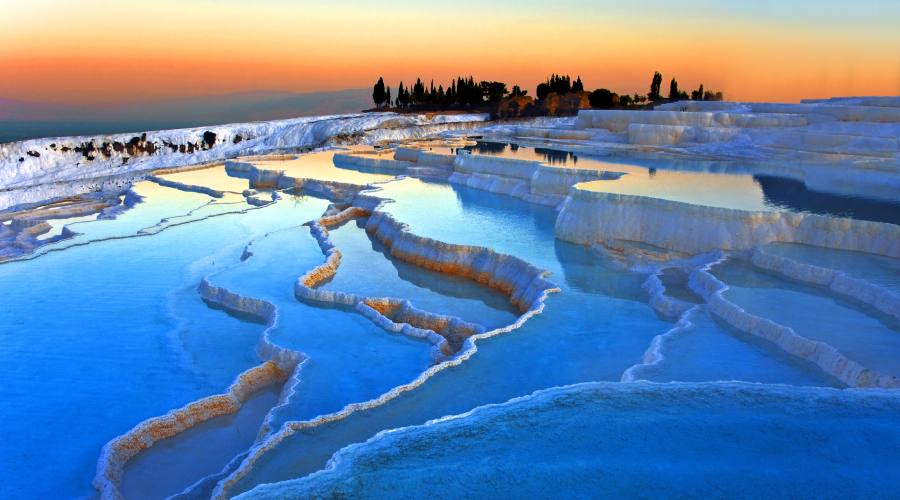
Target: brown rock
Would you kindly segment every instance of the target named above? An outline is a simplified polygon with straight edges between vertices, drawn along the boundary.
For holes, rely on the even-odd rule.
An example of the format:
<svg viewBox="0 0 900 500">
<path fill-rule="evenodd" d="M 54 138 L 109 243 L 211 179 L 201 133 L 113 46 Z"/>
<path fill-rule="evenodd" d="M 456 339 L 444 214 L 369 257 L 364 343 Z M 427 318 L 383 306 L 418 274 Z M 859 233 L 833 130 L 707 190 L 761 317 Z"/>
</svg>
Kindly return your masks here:
<svg viewBox="0 0 900 500">
<path fill-rule="evenodd" d="M 547 115 L 552 116 L 569 116 L 576 115 L 579 109 L 590 109 L 590 105 L 587 92 L 580 92 L 578 93 L 572 93 L 561 95 L 554 93 L 549 94 L 543 101 L 542 105 Z"/>
<path fill-rule="evenodd" d="M 518 97 L 511 97 L 501 100 L 499 104 L 497 113 L 500 118 L 508 118 L 528 116 L 534 116 L 538 111 L 535 105 L 534 99 L 530 96 L 522 96 Z"/>
</svg>

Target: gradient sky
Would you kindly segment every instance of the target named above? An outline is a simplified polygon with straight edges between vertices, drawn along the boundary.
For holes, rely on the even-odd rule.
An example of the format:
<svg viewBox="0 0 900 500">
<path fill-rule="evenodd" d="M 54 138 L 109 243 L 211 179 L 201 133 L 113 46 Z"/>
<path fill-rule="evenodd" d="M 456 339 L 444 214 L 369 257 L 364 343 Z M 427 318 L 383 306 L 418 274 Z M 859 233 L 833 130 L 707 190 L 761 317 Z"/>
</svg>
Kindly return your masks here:
<svg viewBox="0 0 900 500">
<path fill-rule="evenodd" d="M 840 95 L 900 95 L 900 2 L 893 0 L 816 1 L 812 0 L 703 1 L 471 0 L 414 1 L 165 0 L 0 0 L 0 98 L 59 103 L 88 103 L 134 101 L 257 90 L 314 91 L 368 87 L 382 74 L 393 87 L 418 75 L 439 82 L 461 73 L 519 84 L 530 90 L 550 72 L 580 74 L 589 89 L 603 86 L 619 92 L 646 92 L 651 73 L 659 69 L 667 80 L 675 75 L 683 88 L 699 85 L 724 91 L 729 99 L 794 101 L 801 98 Z"/>
</svg>

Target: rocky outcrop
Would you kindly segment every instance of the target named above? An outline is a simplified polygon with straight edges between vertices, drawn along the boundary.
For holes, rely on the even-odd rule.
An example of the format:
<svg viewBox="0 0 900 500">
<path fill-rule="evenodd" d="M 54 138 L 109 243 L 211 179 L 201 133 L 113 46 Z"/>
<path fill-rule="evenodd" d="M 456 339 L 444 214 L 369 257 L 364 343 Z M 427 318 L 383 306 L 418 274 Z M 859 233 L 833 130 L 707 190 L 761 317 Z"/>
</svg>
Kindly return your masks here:
<svg viewBox="0 0 900 500">
<path fill-rule="evenodd" d="M 508 97 L 501 100 L 498 105 L 497 111 L 497 115 L 502 118 L 518 118 L 532 116 L 538 116 L 542 114 L 542 110 L 531 96 L 518 96 L 516 97 Z"/>
<path fill-rule="evenodd" d="M 539 104 L 541 108 L 547 116 L 571 116 L 577 114 L 581 110 L 590 109 L 589 92 L 578 92 L 574 93 L 561 94 L 551 93 L 544 98 Z"/>
</svg>

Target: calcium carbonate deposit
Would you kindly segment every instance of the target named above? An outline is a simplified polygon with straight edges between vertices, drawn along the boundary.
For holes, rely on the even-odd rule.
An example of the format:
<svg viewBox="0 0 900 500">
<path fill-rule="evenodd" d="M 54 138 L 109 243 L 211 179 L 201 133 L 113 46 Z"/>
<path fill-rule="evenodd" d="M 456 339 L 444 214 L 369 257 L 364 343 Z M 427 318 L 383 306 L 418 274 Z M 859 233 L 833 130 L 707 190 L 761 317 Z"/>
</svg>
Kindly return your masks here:
<svg viewBox="0 0 900 500">
<path fill-rule="evenodd" d="M 676 101 L 647 111 L 583 110 L 574 118 L 493 121 L 482 115 L 359 114 L 106 136 L 37 139 L 0 145 L 0 325 L 3 354 L 0 464 L 6 473 L 2 496 L 36 498 L 294 498 L 360 496 L 436 497 L 485 496 L 500 489 L 525 498 L 572 492 L 577 496 L 889 496 L 900 488 L 900 237 L 900 99 L 872 97 L 805 101 L 799 104 Z"/>
</svg>

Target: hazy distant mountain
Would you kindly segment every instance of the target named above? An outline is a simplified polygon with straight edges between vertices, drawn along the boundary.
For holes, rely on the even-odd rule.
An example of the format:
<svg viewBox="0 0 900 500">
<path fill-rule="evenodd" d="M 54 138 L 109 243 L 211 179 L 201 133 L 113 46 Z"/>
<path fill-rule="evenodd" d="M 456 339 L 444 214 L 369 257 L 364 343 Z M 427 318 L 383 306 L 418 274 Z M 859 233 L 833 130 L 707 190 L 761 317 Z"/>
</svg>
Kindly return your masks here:
<svg viewBox="0 0 900 500">
<path fill-rule="evenodd" d="M 0 98 L 0 143 L 38 137 L 125 132 L 170 128 L 188 127 L 236 122 L 268 120 L 327 114 L 354 113 L 371 106 L 371 92 L 368 88 L 338 91 L 307 93 L 273 92 L 251 92 L 135 103 L 90 106 L 58 105 L 19 101 Z"/>
</svg>

